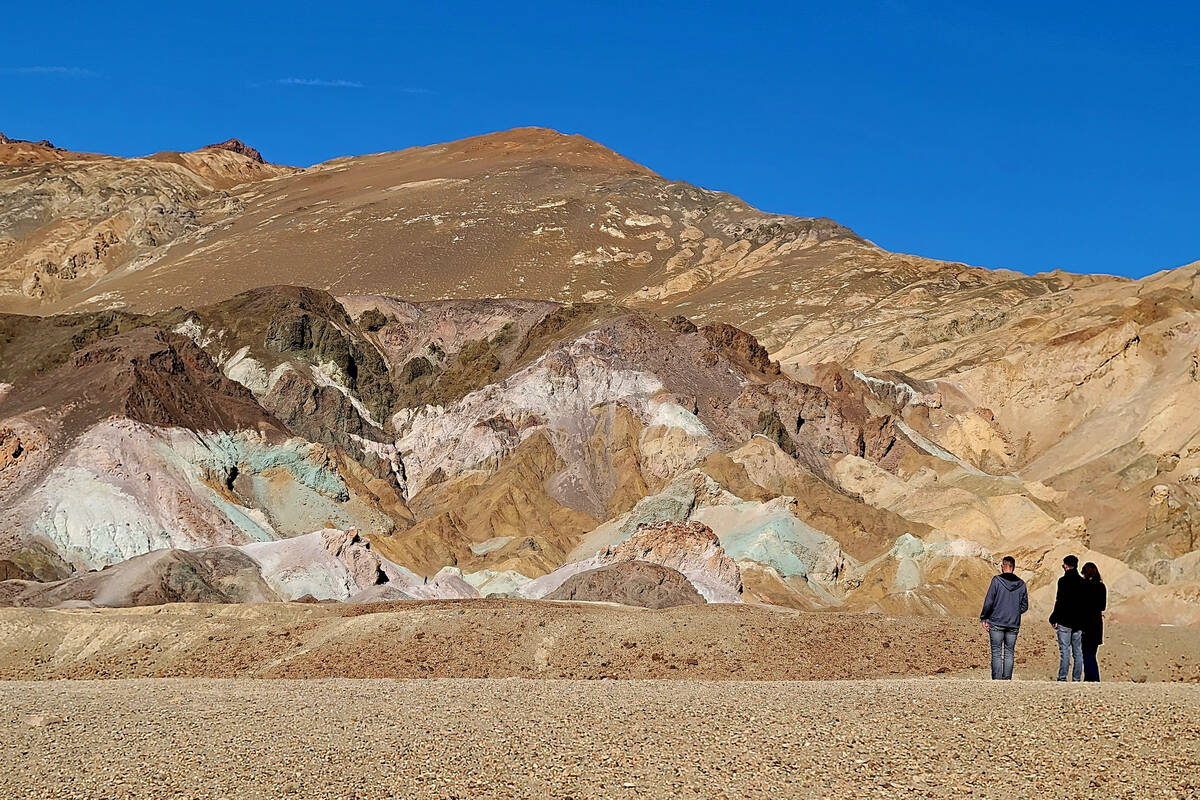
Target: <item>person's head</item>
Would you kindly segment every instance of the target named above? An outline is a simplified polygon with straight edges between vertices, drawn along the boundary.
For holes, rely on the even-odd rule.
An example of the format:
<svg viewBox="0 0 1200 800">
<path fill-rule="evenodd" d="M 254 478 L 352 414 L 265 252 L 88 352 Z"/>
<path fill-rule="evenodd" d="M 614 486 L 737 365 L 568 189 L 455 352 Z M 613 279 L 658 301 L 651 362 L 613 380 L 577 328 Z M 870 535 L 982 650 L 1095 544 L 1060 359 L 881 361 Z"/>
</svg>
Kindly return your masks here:
<svg viewBox="0 0 1200 800">
<path fill-rule="evenodd" d="M 1001 571 L 1004 573 L 1012 573 L 1015 569 L 1015 559 L 1011 556 L 1005 556 L 1001 562 Z"/>
<path fill-rule="evenodd" d="M 1066 556 L 1063 561 L 1063 569 L 1066 571 L 1077 569 L 1079 562 L 1077 556 L 1072 554 Z"/>
<path fill-rule="evenodd" d="M 1085 579 L 1097 582 L 1101 582 L 1101 576 L 1095 563 L 1091 562 L 1086 562 L 1082 568 L 1082 574 Z"/>
</svg>

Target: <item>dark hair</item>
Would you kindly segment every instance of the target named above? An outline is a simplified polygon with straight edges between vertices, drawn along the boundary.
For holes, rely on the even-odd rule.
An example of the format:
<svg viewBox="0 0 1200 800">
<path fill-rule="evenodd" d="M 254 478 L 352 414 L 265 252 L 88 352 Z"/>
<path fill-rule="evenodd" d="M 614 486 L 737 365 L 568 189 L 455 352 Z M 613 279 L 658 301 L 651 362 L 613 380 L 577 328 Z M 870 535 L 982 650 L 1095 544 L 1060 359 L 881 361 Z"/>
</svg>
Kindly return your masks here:
<svg viewBox="0 0 1200 800">
<path fill-rule="evenodd" d="M 1101 583 L 1101 576 L 1097 567 L 1093 562 L 1087 562 L 1082 569 L 1082 574 L 1086 579 Z"/>
<path fill-rule="evenodd" d="M 1015 558 L 1011 556 L 1005 556 L 1002 560 L 1002 566 L 1006 565 L 1010 567 L 1015 570 Z"/>
<path fill-rule="evenodd" d="M 1072 554 L 1064 557 L 1063 562 L 1066 565 L 1071 568 L 1077 568 L 1079 562 L 1077 556 Z"/>
</svg>

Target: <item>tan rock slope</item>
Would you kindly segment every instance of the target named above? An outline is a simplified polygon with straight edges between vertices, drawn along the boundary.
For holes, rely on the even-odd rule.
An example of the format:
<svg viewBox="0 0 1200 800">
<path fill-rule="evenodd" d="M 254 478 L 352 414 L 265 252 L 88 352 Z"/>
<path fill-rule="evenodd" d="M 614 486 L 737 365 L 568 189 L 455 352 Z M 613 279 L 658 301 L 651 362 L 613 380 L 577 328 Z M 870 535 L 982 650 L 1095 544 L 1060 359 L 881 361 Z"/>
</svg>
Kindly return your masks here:
<svg viewBox="0 0 1200 800">
<path fill-rule="evenodd" d="M 118 267 L 132 272 L 144 268 L 163 247 L 177 239 L 209 230 L 210 225 L 240 211 L 242 202 L 225 190 L 295 172 L 290 168 L 266 164 L 254 149 L 225 144 L 187 153 L 161 153 L 136 160 L 64 151 L 46 142 L 37 143 L 0 139 L 0 293 L 19 300 L 10 306 L 33 310 L 90 287 Z"/>
<path fill-rule="evenodd" d="M 1047 602 L 1058 559 L 1068 551 L 1096 561 L 1128 613 L 1192 620 L 1200 491 L 1200 265 L 1136 280 L 1057 273 L 1030 276 L 889 253 L 834 222 L 763 214 L 731 196 L 669 181 L 585 138 L 522 128 L 447 144 L 329 162 L 302 171 L 271 166 L 237 140 L 195 152 L 126 159 L 68 153 L 44 144 L 0 142 L 0 301 L 11 310 L 66 316 L 0 318 L 0 456 L 7 550 L 0 555 L 16 574 L 59 578 L 155 549 L 272 541 L 329 526 L 362 530 L 380 556 L 426 577 L 451 567 L 482 593 L 518 594 L 531 581 L 619 546 L 642 525 L 664 522 L 706 525 L 739 568 L 743 598 L 802 606 L 970 614 L 1000 551 L 1017 553 L 1038 605 Z M 130 353 L 130 379 L 83 379 L 98 353 Z M 173 413 L 192 385 L 221 398 L 219 410 Z M 100 458 L 120 441 L 124 456 Z"/>
</svg>

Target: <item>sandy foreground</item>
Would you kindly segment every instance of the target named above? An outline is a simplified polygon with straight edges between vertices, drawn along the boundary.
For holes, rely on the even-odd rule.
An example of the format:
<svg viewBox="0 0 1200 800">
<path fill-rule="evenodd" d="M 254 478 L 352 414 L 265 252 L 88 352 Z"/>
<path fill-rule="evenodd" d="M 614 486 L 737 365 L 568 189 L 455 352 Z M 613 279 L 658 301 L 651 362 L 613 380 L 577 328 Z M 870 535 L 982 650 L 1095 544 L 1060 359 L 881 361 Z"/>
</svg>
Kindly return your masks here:
<svg viewBox="0 0 1200 800">
<path fill-rule="evenodd" d="M 1057 655 L 1049 625 L 1028 624 L 1018 645 L 1017 682 L 987 682 L 987 643 L 976 622 L 962 619 L 798 612 L 756 606 L 702 606 L 652 611 L 593 604 L 480 600 L 359 607 L 338 605 L 178 606 L 99 610 L 0 609 L 0 798 L 166 798 L 347 797 L 368 798 L 901 797 L 1195 798 L 1200 791 L 1200 631 L 1113 624 L 1100 655 L 1105 684 L 1053 683 Z"/>
<path fill-rule="evenodd" d="M 913 797 L 1194 798 L 1200 791 L 1200 686 L 1157 684 L 1064 685 L 1028 681 L 999 685 L 982 681 L 918 679 L 828 682 L 657 681 L 471 680 L 286 680 L 140 679 L 105 681 L 0 682 L 0 796 L 39 798 L 153 797 L 158 798 L 300 797 L 425 798 Z"/>
</svg>

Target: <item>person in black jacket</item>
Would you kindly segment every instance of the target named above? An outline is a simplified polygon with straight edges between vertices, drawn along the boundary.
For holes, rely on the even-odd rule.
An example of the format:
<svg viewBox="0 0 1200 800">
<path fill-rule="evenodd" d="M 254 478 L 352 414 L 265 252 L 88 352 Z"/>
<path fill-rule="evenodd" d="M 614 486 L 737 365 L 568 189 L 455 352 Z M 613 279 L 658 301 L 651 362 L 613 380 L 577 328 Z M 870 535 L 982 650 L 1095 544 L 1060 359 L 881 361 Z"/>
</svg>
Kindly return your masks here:
<svg viewBox="0 0 1200 800">
<path fill-rule="evenodd" d="M 980 616 L 982 628 L 989 633 L 991 652 L 991 674 L 993 680 L 1011 680 L 1012 676 L 1015 645 L 1019 630 L 1021 615 L 1028 610 L 1028 592 L 1024 581 L 1015 575 L 1015 558 L 1006 555 L 1001 561 L 1001 574 L 993 577 L 988 589 Z"/>
<path fill-rule="evenodd" d="M 1078 558 L 1074 555 L 1067 555 L 1063 561 L 1064 574 L 1058 581 L 1056 601 L 1049 622 L 1056 628 L 1060 654 L 1060 663 L 1057 681 L 1066 681 L 1070 669 L 1073 681 L 1082 680 L 1082 632 L 1085 620 L 1085 582 L 1078 572 Z"/>
<path fill-rule="evenodd" d="M 1082 571 L 1084 583 L 1084 614 L 1082 622 L 1082 634 L 1081 638 L 1084 676 L 1084 681 L 1096 682 L 1100 680 L 1097 657 L 1097 651 L 1103 640 L 1103 613 L 1106 608 L 1107 593 L 1096 564 L 1089 562 L 1084 564 Z"/>
</svg>

